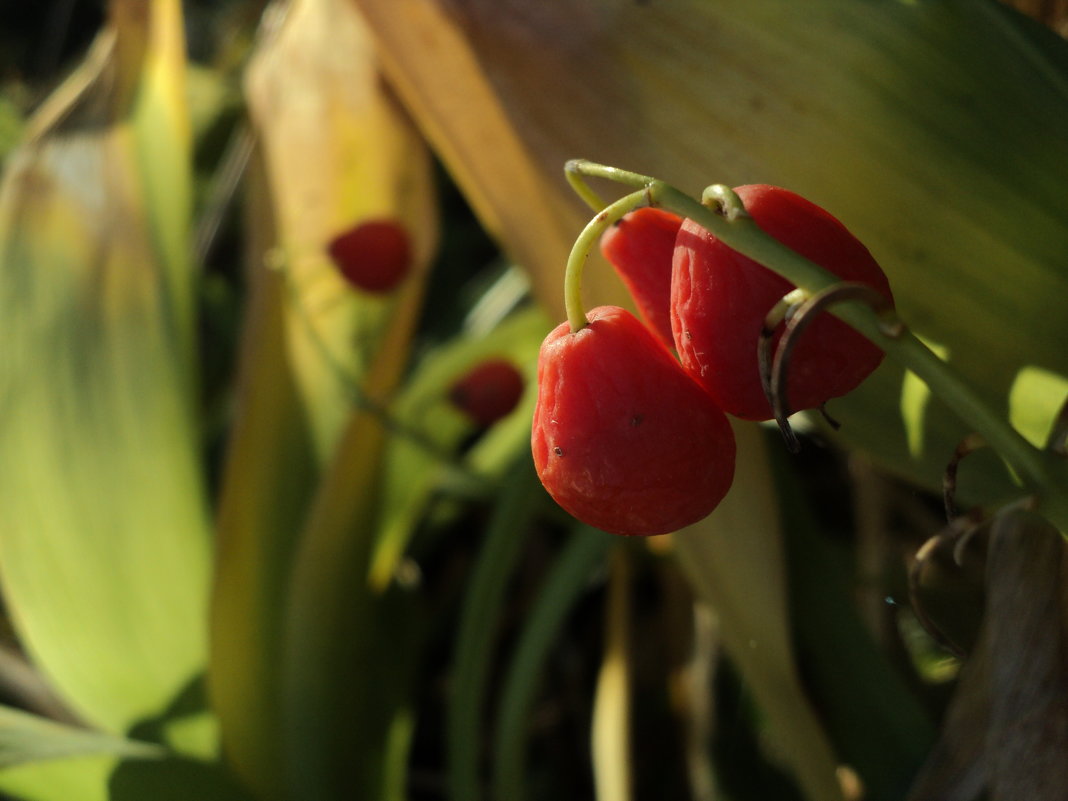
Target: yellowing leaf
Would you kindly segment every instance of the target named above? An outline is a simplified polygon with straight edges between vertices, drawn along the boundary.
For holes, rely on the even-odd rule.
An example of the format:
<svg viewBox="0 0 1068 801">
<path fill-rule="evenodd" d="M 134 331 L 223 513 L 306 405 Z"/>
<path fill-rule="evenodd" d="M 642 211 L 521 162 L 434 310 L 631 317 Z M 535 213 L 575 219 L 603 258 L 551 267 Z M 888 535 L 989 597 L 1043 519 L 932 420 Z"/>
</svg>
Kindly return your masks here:
<svg viewBox="0 0 1068 801">
<path fill-rule="evenodd" d="M 298 538 L 314 504 L 319 480 L 332 471 L 338 449 L 368 447 L 366 465 L 331 480 L 351 483 L 354 498 L 376 474 L 376 443 L 345 444 L 348 430 L 369 428 L 350 421 L 362 395 L 384 404 L 406 362 L 407 342 L 421 300 L 423 277 L 436 241 L 429 158 L 421 140 L 382 84 L 365 29 L 352 7 L 338 0 L 300 0 L 291 4 L 277 31 L 265 30 L 249 70 L 246 88 L 258 151 L 250 188 L 250 300 L 241 349 L 241 387 L 220 500 L 218 562 L 212 626 L 214 649 L 211 683 L 227 750 L 240 774 L 265 797 L 285 795 L 283 696 L 283 626 L 293 565 L 300 560 Z M 395 292 L 383 298 L 355 291 L 339 277 L 325 250 L 333 237 L 362 220 L 383 217 L 400 222 L 411 235 L 414 265 L 410 278 Z M 363 528 L 345 529 L 351 519 L 339 515 L 331 530 L 358 537 Z M 373 515 L 373 506 L 352 513 Z M 316 518 L 335 521 L 333 511 Z"/>
</svg>

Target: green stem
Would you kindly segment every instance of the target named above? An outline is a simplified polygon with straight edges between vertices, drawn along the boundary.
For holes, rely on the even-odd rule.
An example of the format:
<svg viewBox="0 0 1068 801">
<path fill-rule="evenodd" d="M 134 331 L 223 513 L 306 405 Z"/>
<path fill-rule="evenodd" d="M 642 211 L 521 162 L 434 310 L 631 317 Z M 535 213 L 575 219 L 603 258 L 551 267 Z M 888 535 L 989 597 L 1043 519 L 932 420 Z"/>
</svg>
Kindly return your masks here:
<svg viewBox="0 0 1068 801">
<path fill-rule="evenodd" d="M 581 296 L 581 282 L 582 274 L 588 255 L 596 245 L 603 233 L 626 214 L 639 206 L 649 204 L 648 191 L 643 190 L 627 195 L 608 206 L 591 220 L 579 235 L 568 258 L 564 281 L 565 291 L 565 307 L 571 332 L 576 333 L 588 324 Z"/>
<path fill-rule="evenodd" d="M 1068 533 L 1068 465 L 1031 445 L 983 401 L 961 375 L 901 325 L 889 325 L 887 320 L 864 303 L 844 302 L 830 311 L 923 380 L 969 427 L 978 432 L 1031 487 L 1046 487 L 1054 491 L 1043 499 L 1043 509 L 1055 525 Z M 648 176 L 576 159 L 568 163 L 569 173 L 605 178 L 642 191 L 631 193 L 602 211 L 616 213 L 618 204 L 637 204 L 636 198 L 650 205 L 659 206 L 698 223 L 732 249 L 764 265 L 811 295 L 840 281 L 834 274 L 806 259 L 763 231 L 734 201 L 735 194 L 723 186 L 710 187 L 702 196 L 707 206 L 666 183 Z M 570 276 L 573 262 L 580 268 L 597 235 L 591 231 L 592 222 L 577 242 L 567 265 Z M 570 305 L 567 314 L 575 331 L 575 322 Z M 575 308 L 581 313 L 581 301 L 576 298 Z"/>
<path fill-rule="evenodd" d="M 581 198 L 595 211 L 599 211 L 607 205 L 604 201 L 587 183 L 581 171 L 583 165 L 587 163 L 580 160 L 568 161 L 565 167 L 565 175 L 573 190 Z"/>
</svg>

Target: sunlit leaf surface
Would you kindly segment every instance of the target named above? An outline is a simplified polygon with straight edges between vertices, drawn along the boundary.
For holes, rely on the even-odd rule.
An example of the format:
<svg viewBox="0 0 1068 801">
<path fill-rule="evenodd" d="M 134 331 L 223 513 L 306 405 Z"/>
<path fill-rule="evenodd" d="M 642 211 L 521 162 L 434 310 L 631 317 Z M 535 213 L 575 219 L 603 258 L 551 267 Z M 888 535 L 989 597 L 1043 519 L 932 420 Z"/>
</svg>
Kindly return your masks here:
<svg viewBox="0 0 1068 801">
<path fill-rule="evenodd" d="M 183 44 L 178 3 L 167 0 L 145 10 L 139 3 L 113 2 L 110 26 L 101 33 L 84 64 L 57 90 L 29 125 L 28 140 L 11 155 L 0 191 L 0 316 L 5 322 L 5 343 L 0 368 L 0 566 L 4 594 L 23 642 L 65 699 L 89 721 L 117 734 L 139 723 L 160 723 L 174 700 L 192 687 L 205 662 L 209 537 L 193 410 L 191 281 L 187 255 L 189 138 L 182 105 Z M 202 733 L 179 744 L 199 752 L 212 750 L 211 738 Z"/>
<path fill-rule="evenodd" d="M 0 768 L 8 768 L 15 765 L 33 762 L 85 756 L 109 755 L 127 758 L 159 758 L 165 754 L 165 749 L 157 745 L 135 741 L 54 722 L 9 708 L 0 707 Z"/>
<path fill-rule="evenodd" d="M 460 0 L 356 0 L 383 45 L 388 71 L 455 174 L 504 243 L 534 272 L 537 293 L 562 316 L 559 287 L 567 247 L 589 214 L 572 203 L 560 172 L 565 159 L 583 157 L 654 175 L 697 194 L 706 183 L 776 183 L 800 192 L 841 218 L 869 247 L 888 272 L 903 316 L 922 335 L 940 343 L 995 408 L 1006 409 L 1008 390 L 1024 363 L 1068 375 L 1068 319 L 1056 304 L 1068 288 L 1062 255 L 1068 245 L 1068 169 L 1061 144 L 1068 133 L 1068 84 L 1064 71 L 1066 44 L 1044 31 L 1022 26 L 991 2 L 857 3 L 852 0 L 648 3 L 596 0 L 527 4 Z M 911 457 L 898 406 L 903 372 L 888 364 L 859 392 L 831 405 L 848 441 L 865 447 L 896 470 L 935 486 L 948 453 L 965 432 L 940 403 L 926 406 L 922 454 Z M 620 300 L 621 288 L 602 270 L 592 269 L 586 285 L 591 304 Z M 1004 472 L 996 471 L 977 480 L 977 489 L 1005 486 Z M 484 156 L 488 138 L 502 162 Z"/>
</svg>

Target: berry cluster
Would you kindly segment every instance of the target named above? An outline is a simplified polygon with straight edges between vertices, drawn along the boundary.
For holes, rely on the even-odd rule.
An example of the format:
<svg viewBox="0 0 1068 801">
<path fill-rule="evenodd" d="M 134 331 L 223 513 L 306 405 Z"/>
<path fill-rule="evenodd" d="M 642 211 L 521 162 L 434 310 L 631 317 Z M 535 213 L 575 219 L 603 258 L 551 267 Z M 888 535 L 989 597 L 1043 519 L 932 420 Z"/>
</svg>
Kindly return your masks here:
<svg viewBox="0 0 1068 801">
<path fill-rule="evenodd" d="M 732 249 L 696 223 L 654 207 L 632 211 L 602 237 L 600 248 L 632 294 L 645 325 L 620 307 L 600 307 L 587 314 L 588 324 L 575 332 L 566 322 L 550 333 L 540 349 L 538 372 L 538 398 L 532 429 L 532 453 L 541 482 L 559 504 L 578 519 L 612 533 L 637 536 L 667 533 L 700 520 L 716 507 L 732 485 L 736 447 L 726 413 L 747 420 L 769 420 L 773 415 L 756 354 L 769 313 L 795 288 L 777 274 Z M 866 285 L 892 304 L 887 278 L 865 247 L 836 218 L 798 195 L 774 186 L 752 185 L 734 189 L 754 223 L 777 240 L 846 281 Z M 792 410 L 814 408 L 853 389 L 880 364 L 883 352 L 843 323 L 824 314 L 809 327 L 790 361 L 788 393 Z"/>
</svg>

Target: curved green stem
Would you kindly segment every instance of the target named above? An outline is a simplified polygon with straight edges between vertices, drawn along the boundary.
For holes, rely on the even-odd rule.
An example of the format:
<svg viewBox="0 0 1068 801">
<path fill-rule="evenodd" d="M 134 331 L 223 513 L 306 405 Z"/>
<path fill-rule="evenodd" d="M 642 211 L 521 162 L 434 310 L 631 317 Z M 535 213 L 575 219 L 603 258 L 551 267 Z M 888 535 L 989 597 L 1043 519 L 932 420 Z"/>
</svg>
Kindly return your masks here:
<svg viewBox="0 0 1068 801">
<path fill-rule="evenodd" d="M 1068 531 L 1068 464 L 1034 447 L 986 405 L 963 377 L 903 326 L 894 324 L 865 304 L 856 301 L 839 304 L 830 312 L 851 326 L 924 381 L 967 425 L 980 434 L 1030 486 L 1055 490 L 1043 499 L 1043 511 L 1063 531 Z M 763 231 L 744 210 L 733 191 L 721 185 L 709 187 L 702 197 L 708 206 L 666 183 L 651 177 L 582 160 L 568 162 L 570 173 L 605 178 L 639 190 L 608 206 L 602 214 L 615 214 L 621 204 L 630 204 L 616 219 L 642 201 L 668 210 L 698 223 L 733 249 L 769 268 L 806 292 L 814 294 L 840 281 L 835 275 L 798 254 Z M 579 270 L 598 233 L 588 232 L 600 216 L 584 230 L 568 261 L 568 274 L 576 283 L 578 279 L 571 274 L 573 263 Z M 574 331 L 586 323 L 575 286 L 567 294 L 569 302 L 568 317 Z M 605 222 L 598 231 L 603 231 L 610 222 Z"/>
<path fill-rule="evenodd" d="M 593 218 L 579 235 L 568 258 L 564 281 L 565 289 L 565 307 L 571 332 L 577 332 L 588 324 L 581 296 L 581 281 L 583 269 L 589 253 L 595 247 L 601 236 L 608 228 L 629 212 L 642 205 L 648 205 L 649 198 L 645 189 L 627 195 L 611 204 Z"/>
<path fill-rule="evenodd" d="M 701 200 L 702 205 L 723 216 L 731 223 L 741 217 L 749 216 L 740 197 L 733 189 L 722 184 L 709 185 L 703 192 Z"/>
<path fill-rule="evenodd" d="M 571 187 L 594 211 L 599 211 L 607 205 L 603 199 L 586 183 L 585 176 L 581 171 L 584 165 L 588 163 L 581 160 L 573 160 L 565 163 L 565 175 Z"/>
</svg>

